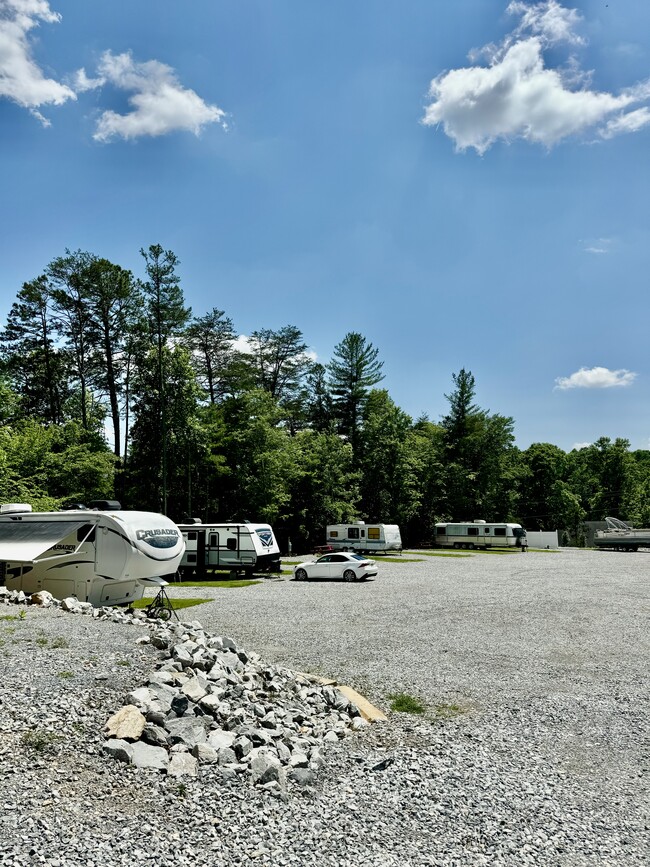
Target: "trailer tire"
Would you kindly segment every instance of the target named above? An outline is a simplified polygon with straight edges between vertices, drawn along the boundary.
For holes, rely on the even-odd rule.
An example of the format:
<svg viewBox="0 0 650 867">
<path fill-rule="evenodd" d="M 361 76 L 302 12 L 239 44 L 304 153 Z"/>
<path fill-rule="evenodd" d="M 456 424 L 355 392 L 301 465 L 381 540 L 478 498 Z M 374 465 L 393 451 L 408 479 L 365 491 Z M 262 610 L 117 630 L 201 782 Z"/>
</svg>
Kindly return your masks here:
<svg viewBox="0 0 650 867">
<path fill-rule="evenodd" d="M 295 576 L 296 580 L 300 581 L 304 581 L 307 580 L 307 573 L 305 569 L 301 568 L 297 570 L 296 571 Z"/>
</svg>

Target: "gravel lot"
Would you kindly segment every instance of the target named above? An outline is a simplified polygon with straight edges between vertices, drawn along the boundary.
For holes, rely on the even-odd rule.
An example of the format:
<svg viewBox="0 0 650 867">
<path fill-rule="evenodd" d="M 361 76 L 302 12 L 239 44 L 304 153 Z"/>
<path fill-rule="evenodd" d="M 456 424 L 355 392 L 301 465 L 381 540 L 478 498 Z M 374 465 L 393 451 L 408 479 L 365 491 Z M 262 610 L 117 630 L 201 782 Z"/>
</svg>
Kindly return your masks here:
<svg viewBox="0 0 650 867">
<path fill-rule="evenodd" d="M 107 760 L 101 750 L 103 724 L 155 664 L 154 650 L 134 644 L 140 629 L 29 608 L 25 619 L 0 620 L 3 677 L 0 687 L 0 864 L 100 865 L 159 864 L 377 865 L 647 865 L 650 861 L 648 661 L 648 581 L 650 553 L 564 551 L 506 555 L 422 556 L 419 562 L 381 562 L 378 579 L 359 585 L 268 579 L 246 589 L 172 589 L 172 595 L 210 598 L 215 601 L 182 612 L 212 632 L 227 635 L 269 661 L 328 676 L 353 686 L 390 715 L 388 720 L 329 747 L 317 790 L 292 790 L 286 803 L 244 786 L 215 787 L 208 771 L 184 783 Z M 426 705 L 424 716 L 390 713 L 390 694 L 408 692 Z M 42 745 L 24 742 L 28 731 L 49 735 Z M 0 606 L 0 616 L 16 616 L 17 608 Z M 385 770 L 371 769 L 385 759 Z"/>
</svg>

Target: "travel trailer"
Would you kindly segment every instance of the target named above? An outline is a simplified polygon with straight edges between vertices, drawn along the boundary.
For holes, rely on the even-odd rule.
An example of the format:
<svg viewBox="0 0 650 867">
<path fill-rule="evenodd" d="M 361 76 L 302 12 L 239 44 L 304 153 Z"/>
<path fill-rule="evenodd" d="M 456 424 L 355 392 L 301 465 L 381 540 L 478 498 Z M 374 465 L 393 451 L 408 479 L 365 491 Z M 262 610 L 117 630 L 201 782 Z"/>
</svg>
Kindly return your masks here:
<svg viewBox="0 0 650 867">
<path fill-rule="evenodd" d="M 402 550 L 402 543 L 399 526 L 395 525 L 378 523 L 353 522 L 345 524 L 328 525 L 326 529 L 326 546 L 333 550 L 354 551 L 372 554 L 372 553 Z"/>
<path fill-rule="evenodd" d="M 116 501 L 103 501 L 100 508 L 79 508 L 58 512 L 33 512 L 28 504 L 9 504 L 0 506 L 0 581 L 10 589 L 23 590 L 27 595 L 44 589 L 60 599 L 72 596 L 97 606 L 133 603 L 142 597 L 147 587 L 157 589 L 171 579 L 179 567 L 184 548 L 182 535 L 174 523 L 163 515 L 147 512 L 122 510 Z"/>
<path fill-rule="evenodd" d="M 472 522 L 460 522 L 436 523 L 435 546 L 440 547 L 462 548 L 471 549 L 478 548 L 527 547 L 526 531 L 518 523 L 507 523 L 503 522 L 491 523 L 481 520 L 476 520 Z"/>
<path fill-rule="evenodd" d="M 252 573 L 263 572 L 280 571 L 280 550 L 271 526 L 267 524 L 242 523 L 207 524 L 196 522 L 177 525 L 185 542 L 186 549 L 180 565 L 180 574 L 203 576 L 210 570 Z"/>
</svg>

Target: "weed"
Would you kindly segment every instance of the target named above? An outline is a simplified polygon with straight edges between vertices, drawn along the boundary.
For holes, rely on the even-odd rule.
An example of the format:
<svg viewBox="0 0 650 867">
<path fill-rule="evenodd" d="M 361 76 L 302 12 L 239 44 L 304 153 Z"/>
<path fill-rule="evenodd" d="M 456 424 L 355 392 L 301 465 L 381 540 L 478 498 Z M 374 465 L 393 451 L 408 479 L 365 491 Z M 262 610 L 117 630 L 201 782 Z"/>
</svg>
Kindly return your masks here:
<svg viewBox="0 0 650 867">
<path fill-rule="evenodd" d="M 177 786 L 177 793 L 180 798 L 185 798 L 185 797 L 187 793 L 187 788 L 186 784 L 180 782 Z"/>
<path fill-rule="evenodd" d="M 67 671 L 60 671 L 62 672 L 58 672 L 58 677 L 64 679 L 71 679 L 75 676 L 73 672 Z"/>
<path fill-rule="evenodd" d="M 24 733 L 21 738 L 22 744 L 28 749 L 34 752 L 43 753 L 47 753 L 53 751 L 57 742 L 61 737 L 52 732 L 37 730 L 33 730 Z"/>
<path fill-rule="evenodd" d="M 124 659 L 125 660 L 117 660 L 117 665 L 126 667 L 130 667 L 132 663 L 128 660 Z"/>
<path fill-rule="evenodd" d="M 47 638 L 42 636 L 36 638 L 36 644 L 42 647 L 43 647 L 47 646 L 48 642 Z"/>
<path fill-rule="evenodd" d="M 20 610 L 19 614 L 19 618 L 22 622 L 26 619 L 27 615 L 26 608 L 25 610 L 24 608 Z"/>
<path fill-rule="evenodd" d="M 51 647 L 55 649 L 64 648 L 69 648 L 69 643 L 65 637 L 59 636 L 52 640 Z"/>
<path fill-rule="evenodd" d="M 421 714 L 425 712 L 425 707 L 415 698 L 406 693 L 399 693 L 388 696 L 391 701 L 391 711 L 416 714 Z"/>
<path fill-rule="evenodd" d="M 14 615 L 0 615 L 0 621 L 18 621 L 18 616 Z"/>
<path fill-rule="evenodd" d="M 466 712 L 466 709 L 455 703 L 442 703 L 434 707 L 434 712 L 437 719 L 448 719 L 457 716 Z"/>
</svg>

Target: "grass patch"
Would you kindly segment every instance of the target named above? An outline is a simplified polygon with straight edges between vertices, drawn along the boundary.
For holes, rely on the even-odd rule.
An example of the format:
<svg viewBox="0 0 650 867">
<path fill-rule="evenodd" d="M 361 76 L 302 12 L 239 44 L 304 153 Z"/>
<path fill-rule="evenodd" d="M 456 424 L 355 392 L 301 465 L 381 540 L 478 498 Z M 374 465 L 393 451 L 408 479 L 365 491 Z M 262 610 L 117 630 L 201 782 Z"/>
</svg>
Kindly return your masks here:
<svg viewBox="0 0 650 867">
<path fill-rule="evenodd" d="M 213 599 L 193 598 L 186 599 L 170 599 L 173 610 L 178 610 L 195 606 L 208 602 L 214 601 Z M 149 598 L 144 598 L 133 602 L 132 607 L 136 609 L 145 609 L 152 602 L 153 597 Z"/>
<path fill-rule="evenodd" d="M 435 717 L 440 720 L 453 718 L 466 712 L 466 709 L 455 703 L 443 703 L 435 706 L 434 711 Z"/>
<path fill-rule="evenodd" d="M 18 621 L 20 618 L 16 615 L 0 615 L 0 621 Z"/>
<path fill-rule="evenodd" d="M 405 553 L 410 554 L 417 553 L 418 556 L 431 557 L 469 557 L 473 555 L 470 553 L 462 553 L 455 551 L 447 551 L 438 550 L 434 551 L 429 551 L 407 552 Z"/>
<path fill-rule="evenodd" d="M 69 643 L 67 639 L 63 636 L 59 636 L 52 640 L 51 645 L 52 649 L 61 649 L 69 647 Z"/>
<path fill-rule="evenodd" d="M 425 712 L 425 707 L 414 697 L 406 693 L 399 693 L 387 696 L 391 702 L 391 710 L 397 712 L 415 714 L 421 714 Z"/>
<path fill-rule="evenodd" d="M 209 587 L 228 588 L 249 586 L 261 583 L 260 579 L 234 579 L 212 580 L 203 580 L 198 579 L 191 581 L 187 581 L 175 582 L 169 585 L 170 590 L 177 587 L 191 587 L 198 588 Z"/>
<path fill-rule="evenodd" d="M 39 753 L 48 753 L 53 751 L 61 737 L 52 732 L 37 730 L 25 732 L 21 737 L 21 741 L 24 746 L 31 751 Z"/>
<path fill-rule="evenodd" d="M 47 646 L 48 642 L 47 638 L 43 636 L 35 638 L 36 644 L 42 647 L 43 647 Z"/>
<path fill-rule="evenodd" d="M 298 560 L 287 560 L 283 559 L 281 564 L 289 566 L 299 565 L 302 561 Z"/>
<path fill-rule="evenodd" d="M 75 676 L 73 672 L 67 671 L 60 671 L 62 672 L 58 672 L 58 677 L 62 679 L 73 679 Z"/>
</svg>

